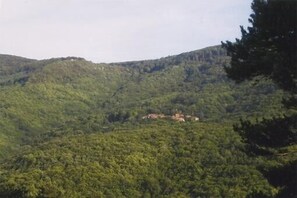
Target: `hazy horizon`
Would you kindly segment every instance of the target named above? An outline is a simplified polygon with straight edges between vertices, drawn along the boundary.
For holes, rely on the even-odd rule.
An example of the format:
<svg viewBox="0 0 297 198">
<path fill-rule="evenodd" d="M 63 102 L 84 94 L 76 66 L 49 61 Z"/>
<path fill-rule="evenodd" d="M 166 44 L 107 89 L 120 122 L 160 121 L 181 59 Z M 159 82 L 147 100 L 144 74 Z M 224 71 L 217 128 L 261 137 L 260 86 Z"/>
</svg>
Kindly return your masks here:
<svg viewBox="0 0 297 198">
<path fill-rule="evenodd" d="M 184 0 L 163 0 L 159 1 L 153 0 L 143 0 L 139 1 L 133 0 L 48 0 L 0 0 L 0 54 L 8 54 L 37 59 L 44 59 L 56 57 L 78 56 L 94 62 L 118 62 L 159 58 L 182 53 L 220 44 L 221 41 L 229 40 L 233 41 L 240 36 L 240 25 L 247 26 L 249 16 L 251 12 L 250 5 L 251 1 L 241 0 L 206 1 Z"/>
</svg>

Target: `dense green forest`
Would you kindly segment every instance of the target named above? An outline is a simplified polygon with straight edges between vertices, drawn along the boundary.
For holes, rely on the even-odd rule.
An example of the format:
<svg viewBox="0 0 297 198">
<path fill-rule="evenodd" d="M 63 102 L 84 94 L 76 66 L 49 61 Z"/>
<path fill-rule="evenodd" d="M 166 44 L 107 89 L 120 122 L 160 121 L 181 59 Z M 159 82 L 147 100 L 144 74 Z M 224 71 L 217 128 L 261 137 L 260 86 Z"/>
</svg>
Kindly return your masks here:
<svg viewBox="0 0 297 198">
<path fill-rule="evenodd" d="M 266 182 L 254 166 L 263 164 L 262 160 L 252 161 L 242 151 L 242 144 L 239 137 L 230 127 L 219 124 L 189 123 L 170 123 L 159 122 L 135 125 L 125 125 L 106 133 L 100 133 L 69 135 L 54 134 L 51 138 L 33 145 L 25 147 L 23 151 L 5 163 L 3 167 L 10 171 L 2 174 L 1 185 L 2 195 L 20 197 L 24 196 L 33 197 L 37 196 L 46 197 L 154 197 L 160 196 L 165 197 L 243 197 L 255 194 L 271 196 L 277 191 Z"/>
<path fill-rule="evenodd" d="M 283 107 L 282 100 L 287 95 L 270 80 L 260 77 L 238 85 L 229 80 L 224 71 L 224 66 L 228 66 L 230 62 L 225 50 L 218 46 L 214 46 L 200 50 L 154 60 L 104 64 L 96 64 L 82 58 L 70 57 L 45 60 L 34 60 L 8 55 L 0 55 L 0 160 L 0 197 L 258 197 L 273 197 L 281 188 L 272 186 L 258 169 L 270 167 L 277 167 L 295 157 L 291 152 L 297 149 L 294 145 L 278 151 L 280 157 L 269 160 L 260 157 L 246 156 L 241 138 L 232 128 L 232 124 L 241 119 L 257 120 L 291 113 Z M 177 113 L 199 117 L 200 122 L 188 121 L 181 123 L 170 120 L 144 120 L 143 116 L 150 114 L 162 114 L 170 116 Z"/>
</svg>

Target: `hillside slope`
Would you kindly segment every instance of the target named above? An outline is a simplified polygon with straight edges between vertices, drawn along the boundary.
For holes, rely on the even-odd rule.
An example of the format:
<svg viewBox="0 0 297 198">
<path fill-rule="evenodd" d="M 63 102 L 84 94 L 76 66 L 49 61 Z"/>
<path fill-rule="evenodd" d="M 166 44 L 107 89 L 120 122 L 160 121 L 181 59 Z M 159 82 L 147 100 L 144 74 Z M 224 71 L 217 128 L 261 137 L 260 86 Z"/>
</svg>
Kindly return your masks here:
<svg viewBox="0 0 297 198">
<path fill-rule="evenodd" d="M 115 122 L 137 122 L 145 115 L 149 113 L 161 113 L 169 115 L 179 112 L 200 117 L 201 121 L 223 121 L 236 119 L 240 117 L 260 115 L 270 115 L 274 112 L 281 112 L 280 102 L 282 94 L 271 82 L 263 81 L 257 84 L 248 83 L 238 86 L 228 80 L 223 70 L 223 66 L 229 62 L 224 51 L 219 47 L 211 47 L 205 49 L 155 60 L 108 64 L 96 64 L 77 57 L 58 58 L 39 61 L 4 55 L 0 55 L 0 69 L 1 73 L 0 84 L 0 153 L 4 153 L 3 148 L 13 149 L 17 145 L 27 141 L 33 136 L 48 132 L 57 128 L 62 128 L 74 131 L 90 132 L 101 129 Z"/>
<path fill-rule="evenodd" d="M 77 57 L 56 58 L 45 60 L 34 60 L 0 54 L 0 197 L 157 197 L 242 197 L 249 196 L 272 197 L 279 189 L 273 188 L 256 168 L 263 166 L 277 166 L 280 162 L 252 158 L 244 154 L 240 136 L 233 131 L 231 126 L 233 122 L 243 117 L 254 119 L 283 113 L 281 101 L 284 94 L 272 83 L 264 79 L 258 79 L 237 85 L 227 79 L 223 67 L 230 62 L 224 50 L 217 46 L 154 60 L 104 64 L 96 64 Z M 201 121 L 181 123 L 164 119 L 157 120 L 143 119 L 149 113 L 171 116 L 177 113 L 199 117 Z"/>
<path fill-rule="evenodd" d="M 160 122 L 134 126 L 124 125 L 108 133 L 100 133 L 69 135 L 65 134 L 52 136 L 49 140 L 35 144 L 30 147 L 24 147 L 22 152 L 5 162 L 0 168 L 3 168 L 0 179 L 0 196 L 5 197 L 247 197 L 251 196 L 266 197 L 271 197 L 278 191 L 270 185 L 256 169 L 257 165 L 262 164 L 261 160 L 253 160 L 247 157 L 242 150 L 243 146 L 238 135 L 232 131 L 230 126 L 224 126 L 220 124 L 186 123 L 176 123 Z"/>
</svg>

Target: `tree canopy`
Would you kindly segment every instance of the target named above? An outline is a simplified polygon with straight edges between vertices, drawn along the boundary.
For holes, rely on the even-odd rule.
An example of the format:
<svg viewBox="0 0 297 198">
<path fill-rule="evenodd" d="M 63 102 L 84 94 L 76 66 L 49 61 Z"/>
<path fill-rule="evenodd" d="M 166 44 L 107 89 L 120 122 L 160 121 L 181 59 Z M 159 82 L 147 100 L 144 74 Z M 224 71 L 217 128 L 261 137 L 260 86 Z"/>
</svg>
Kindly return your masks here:
<svg viewBox="0 0 297 198">
<path fill-rule="evenodd" d="M 231 66 L 224 68 L 230 78 L 238 82 L 261 75 L 272 79 L 283 89 L 291 92 L 296 93 L 297 83 L 297 42 L 296 38 L 297 18 L 297 0 L 253 0 L 252 7 L 253 12 L 250 16 L 249 22 L 253 25 L 245 29 L 241 27 L 242 38 L 233 43 L 229 41 L 222 43 L 222 46 L 227 49 L 228 55 L 232 57 L 231 62 Z"/>
<path fill-rule="evenodd" d="M 222 46 L 227 49 L 227 53 L 231 58 L 230 66 L 224 68 L 228 77 L 238 82 L 251 79 L 257 76 L 263 76 L 271 79 L 282 89 L 288 92 L 290 97 L 282 100 L 288 108 L 296 108 L 297 104 L 297 42 L 296 38 L 297 16 L 297 0 L 254 0 L 251 7 L 253 11 L 249 20 L 252 26 L 245 29 L 241 26 L 242 38 L 233 43 L 229 41 L 222 42 Z M 240 132 L 246 140 L 248 144 L 255 144 L 255 139 L 262 135 L 266 137 L 267 141 L 261 141 L 261 146 L 273 147 L 271 143 L 281 139 L 286 143 L 283 147 L 297 142 L 296 127 L 294 123 L 297 117 L 295 112 L 293 115 L 282 117 L 278 119 L 273 119 L 270 121 L 264 121 L 258 126 L 264 126 L 265 129 L 253 126 L 251 130 L 247 130 L 247 125 L 253 125 L 249 122 L 241 122 L 241 127 L 236 127 L 237 131 L 244 131 Z M 287 127 L 277 131 L 277 127 L 270 126 L 280 126 L 279 123 L 284 123 Z M 255 129 L 262 129 L 255 131 Z"/>
<path fill-rule="evenodd" d="M 231 65 L 225 68 L 228 77 L 238 82 L 251 79 L 257 76 L 263 76 L 271 79 L 282 89 L 288 92 L 290 96 L 288 100 L 286 97 L 283 101 L 287 108 L 293 110 L 290 114 L 270 119 L 263 119 L 254 123 L 250 121 L 242 120 L 240 124 L 234 126 L 235 131 L 239 132 L 246 144 L 246 152 L 258 155 L 267 155 L 278 158 L 280 149 L 296 148 L 297 142 L 297 114 L 293 109 L 297 107 L 297 42 L 296 38 L 297 18 L 297 0 L 254 0 L 252 4 L 252 13 L 249 20 L 252 26 L 245 29 L 241 27 L 242 38 L 237 40 L 233 43 L 229 41 L 222 42 L 222 46 L 227 50 L 227 54 L 231 57 Z M 272 185 L 278 186 L 282 188 L 277 197 L 296 197 L 296 185 L 297 177 L 296 172 L 297 162 L 296 157 L 284 163 L 282 167 L 266 169 L 263 172 Z"/>
</svg>

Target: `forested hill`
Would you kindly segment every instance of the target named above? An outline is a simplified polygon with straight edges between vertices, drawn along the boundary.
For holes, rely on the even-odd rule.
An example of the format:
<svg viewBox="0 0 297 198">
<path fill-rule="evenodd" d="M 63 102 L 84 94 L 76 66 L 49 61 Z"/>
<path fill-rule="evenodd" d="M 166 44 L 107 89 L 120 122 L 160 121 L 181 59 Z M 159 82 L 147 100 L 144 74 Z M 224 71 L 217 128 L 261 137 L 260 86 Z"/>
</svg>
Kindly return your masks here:
<svg viewBox="0 0 297 198">
<path fill-rule="evenodd" d="M 223 48 L 216 46 L 174 56 L 153 60 L 105 64 L 97 64 L 78 57 L 55 58 L 46 60 L 34 60 L 0 54 L 0 160 L 7 161 L 0 168 L 0 196 L 9 197 L 89 197 L 91 191 L 95 196 L 119 197 L 123 196 L 134 197 L 162 194 L 166 197 L 195 196 L 209 197 L 226 196 L 236 196 L 243 197 L 249 194 L 262 193 L 268 196 L 276 192 L 255 169 L 255 165 L 239 150 L 242 146 L 239 137 L 231 130 L 230 123 L 242 117 L 254 118 L 282 113 L 281 99 L 284 94 L 269 81 L 257 79 L 257 83 L 249 82 L 237 85 L 227 79 L 223 66 L 230 63 Z M 176 113 L 199 117 L 200 123 L 178 123 L 168 120 L 144 120 L 143 117 L 151 113 L 164 115 L 170 117 Z M 230 160 L 237 172 L 233 174 L 228 164 Z M 222 178 L 216 183 L 217 175 L 229 175 Z M 207 149 L 200 148 L 200 144 L 207 145 Z M 208 156 L 215 156 L 216 160 L 211 160 Z M 244 184 L 242 178 L 248 178 Z M 232 161 L 234 154 L 238 157 Z M 266 186 L 260 191 L 260 186 Z M 174 161 L 180 162 L 177 166 Z"/>
<path fill-rule="evenodd" d="M 219 46 L 212 46 L 214 47 L 210 47 L 199 50 L 188 52 L 173 56 L 170 56 L 158 59 L 150 60 L 136 61 L 124 62 L 116 63 L 112 63 L 112 65 L 118 65 L 126 67 L 131 67 L 139 70 L 145 72 L 152 72 L 164 69 L 173 66 L 182 64 L 199 63 L 227 63 L 229 59 L 226 55 L 226 51 Z"/>
<path fill-rule="evenodd" d="M 29 59 L 22 57 L 12 55 L 0 54 L 0 60 L 1 68 L 5 66 L 14 68 L 18 68 L 22 66 L 23 65 L 31 63 L 35 61 L 37 61 L 38 60 L 30 59 Z"/>
<path fill-rule="evenodd" d="M 161 113 L 169 115 L 179 112 L 199 117 L 203 121 L 211 120 L 215 121 L 235 119 L 244 116 L 267 115 L 280 110 L 279 102 L 282 94 L 275 87 L 272 83 L 264 81 L 257 84 L 249 83 L 237 86 L 227 79 L 222 66 L 229 63 L 224 50 L 218 46 L 154 60 L 130 62 L 111 64 L 96 64 L 77 57 L 56 58 L 45 60 L 32 60 L 14 56 L 0 55 L 1 114 L 0 127 L 1 146 L 7 141 L 14 141 L 21 138 L 46 132 L 58 126 L 74 127 L 78 129 L 83 126 L 69 123 L 85 122 L 85 118 L 90 121 L 89 125 L 100 127 L 110 123 L 119 122 L 138 121 L 145 115 L 149 113 Z"/>
</svg>

